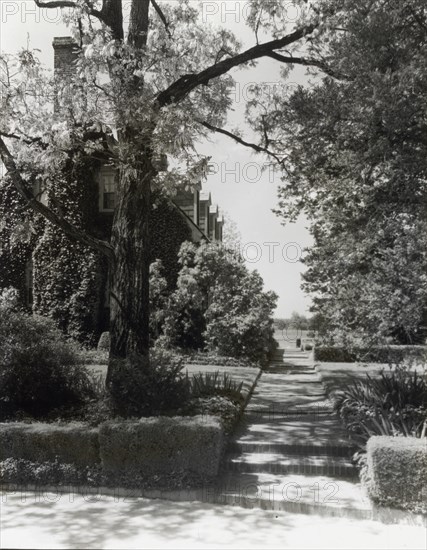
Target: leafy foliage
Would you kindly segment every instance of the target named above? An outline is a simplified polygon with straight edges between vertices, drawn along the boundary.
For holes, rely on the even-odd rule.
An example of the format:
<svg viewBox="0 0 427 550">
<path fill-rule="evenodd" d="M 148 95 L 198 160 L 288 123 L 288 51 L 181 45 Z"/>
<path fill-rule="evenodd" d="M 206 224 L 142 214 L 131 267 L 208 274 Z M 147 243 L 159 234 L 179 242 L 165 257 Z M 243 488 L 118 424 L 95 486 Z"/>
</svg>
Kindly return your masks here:
<svg viewBox="0 0 427 550">
<path fill-rule="evenodd" d="M 193 397 L 204 397 L 216 395 L 224 397 L 227 397 L 232 400 L 241 403 L 244 399 L 242 394 L 243 382 L 238 383 L 227 373 L 221 374 L 218 370 L 213 373 L 197 373 L 190 379 L 191 393 Z"/>
<path fill-rule="evenodd" d="M 25 206 L 25 202 L 7 179 L 3 178 L 0 183 L 0 289 L 6 289 L 12 286 L 16 288 L 19 286 L 20 302 L 25 304 L 25 268 L 31 257 L 31 249 L 34 245 L 39 229 L 32 214 L 28 212 L 23 213 Z"/>
<path fill-rule="evenodd" d="M 391 1 L 365 0 L 356 3 L 349 0 L 328 0 L 318 3 L 319 12 L 324 16 L 323 23 L 307 40 L 307 57 L 319 61 L 310 65 L 309 74 L 316 75 L 307 86 L 300 86 L 291 93 L 275 92 L 266 97 L 260 86 L 248 106 L 248 117 L 254 129 L 265 133 L 283 159 L 285 167 L 277 211 L 284 221 L 294 221 L 301 213 L 310 220 L 314 245 L 305 253 L 304 289 L 313 295 L 315 310 L 321 313 L 332 343 L 361 342 L 376 343 L 391 339 L 399 343 L 413 343 L 423 337 L 419 325 L 425 325 L 425 305 L 427 301 L 427 221 L 425 205 L 427 200 L 427 166 L 425 162 L 427 122 L 425 104 L 427 89 L 427 63 L 425 52 L 427 37 L 427 14 L 424 0 Z"/>
<path fill-rule="evenodd" d="M 391 435 L 420 436 L 424 423 L 427 419 L 427 383 L 425 375 L 421 375 L 416 371 L 397 365 L 391 372 L 382 372 L 379 379 L 366 375 L 366 379 L 361 380 L 356 378 L 343 389 L 336 398 L 335 407 L 345 424 L 357 440 L 363 444 L 373 435 Z"/>
<path fill-rule="evenodd" d="M 179 260 L 181 265 L 176 291 L 172 294 L 168 313 L 165 320 L 164 333 L 167 343 L 183 348 L 206 348 L 221 355 L 248 358 L 254 361 L 265 361 L 271 345 L 273 330 L 272 312 L 275 306 L 277 297 L 273 292 L 264 292 L 262 279 L 257 272 L 250 272 L 245 266 L 241 258 L 220 245 L 202 244 L 198 247 L 190 243 L 184 243 L 181 249 Z"/>
<path fill-rule="evenodd" d="M 257 45 L 242 56 L 239 41 L 229 30 L 208 24 L 201 15 L 202 6 L 194 7 L 189 0 L 163 3 L 161 8 L 148 0 L 131 0 L 129 25 L 124 25 L 124 4 L 118 0 L 108 0 L 100 10 L 97 2 L 77 0 L 64 17 L 79 48 L 76 63 L 68 67 L 68 74 L 53 78 L 41 65 L 35 52 L 23 48 L 17 55 L 1 54 L 0 106 L 2 114 L 0 125 L 0 154 L 13 184 L 25 198 L 28 205 L 85 247 L 89 246 L 111 259 L 113 292 L 120 306 L 111 308 L 112 353 L 120 357 L 136 351 L 145 356 L 149 348 L 148 325 L 149 278 L 148 263 L 143 256 L 148 250 L 149 236 L 146 221 L 149 216 L 151 191 L 171 196 L 180 188 L 194 189 L 206 175 L 209 158 L 197 150 L 199 143 L 211 133 L 210 126 L 222 127 L 233 101 L 235 79 L 229 73 L 233 67 L 253 65 L 253 61 L 280 47 L 281 43 L 271 42 L 265 46 Z M 117 209 L 111 238 L 92 233 L 68 209 L 62 190 L 67 187 L 67 177 L 81 157 L 84 161 L 106 163 L 119 173 L 117 191 Z M 285 46 L 297 45 L 303 50 L 306 36 L 319 24 L 317 12 L 303 2 L 297 2 L 303 13 L 299 21 L 288 22 L 279 1 L 265 11 L 258 1 L 251 1 L 249 23 L 257 35 L 259 23 L 272 38 L 282 38 Z M 74 310 L 86 318 L 85 299 L 93 296 L 93 269 L 89 270 L 71 291 L 55 280 L 50 281 L 57 295 L 63 292 L 69 310 L 60 322 L 73 327 Z M 34 201 L 30 189 L 34 183 L 44 190 L 47 201 Z M 35 306 L 51 311 L 54 307 L 45 296 Z M 62 267 L 72 270 L 76 256 L 71 253 Z M 56 2 L 42 4 L 47 9 L 56 7 Z M 72 180 L 80 189 L 81 177 Z M 247 329 L 235 327 L 236 335 Z M 134 326 L 143 326 L 143 330 L 136 332 Z M 239 342 L 240 347 L 247 348 L 247 342 Z"/>
<path fill-rule="evenodd" d="M 139 416 L 153 416 L 172 412 L 185 404 L 189 397 L 189 385 L 188 378 L 182 373 L 183 365 L 182 359 L 170 352 L 157 348 L 153 348 L 150 353 L 150 361 L 148 365 L 145 357 L 135 355 L 124 360 L 115 360 L 115 366 L 109 389 L 113 405 L 118 413 L 126 417 Z"/>
<path fill-rule="evenodd" d="M 191 230 L 182 215 L 174 205 L 164 198 L 156 196 L 153 202 L 153 208 L 150 215 L 150 222 L 151 246 L 150 253 L 152 262 L 160 261 L 161 265 L 162 275 L 165 279 L 167 283 L 167 287 L 169 291 L 175 288 L 179 270 L 178 259 L 179 251 L 182 243 L 191 239 Z"/>
<path fill-rule="evenodd" d="M 80 363 L 76 351 L 56 328 L 51 320 L 13 310 L 4 299 L 0 305 L 0 401 L 3 415 L 12 417 L 18 414 L 25 414 L 35 417 L 44 417 L 55 409 L 64 408 L 78 405 L 95 396 L 92 378 Z"/>
<path fill-rule="evenodd" d="M 226 366 L 239 367 L 249 367 L 253 366 L 253 362 L 246 358 L 238 358 L 227 356 L 219 355 L 218 353 L 210 352 L 191 352 L 190 354 L 186 353 L 185 356 L 186 363 L 193 364 Z"/>
</svg>

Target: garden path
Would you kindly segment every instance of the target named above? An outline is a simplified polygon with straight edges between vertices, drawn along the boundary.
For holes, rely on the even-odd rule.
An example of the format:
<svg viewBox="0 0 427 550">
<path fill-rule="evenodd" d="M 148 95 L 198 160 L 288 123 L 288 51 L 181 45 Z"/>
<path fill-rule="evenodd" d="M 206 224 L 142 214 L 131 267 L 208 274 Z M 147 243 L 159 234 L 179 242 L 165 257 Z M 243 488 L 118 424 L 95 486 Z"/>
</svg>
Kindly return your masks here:
<svg viewBox="0 0 427 550">
<path fill-rule="evenodd" d="M 350 462 L 354 450 L 332 409 L 332 405 L 327 398 L 323 384 L 316 370 L 310 353 L 287 347 L 281 344 L 269 365 L 260 377 L 247 407 L 239 429 L 230 444 L 223 465 L 223 471 L 211 498 L 216 502 L 239 505 L 248 508 L 258 507 L 264 509 L 358 518 L 372 518 L 373 512 L 370 502 L 359 482 L 357 468 Z"/>
<path fill-rule="evenodd" d="M 363 493 L 350 458 L 353 450 L 334 415 L 309 354 L 282 348 L 278 350 L 268 369 L 263 373 L 250 400 L 239 430 L 230 443 L 218 484 L 202 491 L 163 492 L 160 499 L 154 494 L 145 496 L 150 498 L 80 494 L 18 491 L 1 495 L 0 504 L 0 547 L 19 548 L 151 548 L 338 548 L 425 549 L 425 527 L 421 525 L 385 525 L 372 519 L 374 514 L 367 498 Z M 235 506 L 218 506 L 222 503 Z"/>
</svg>

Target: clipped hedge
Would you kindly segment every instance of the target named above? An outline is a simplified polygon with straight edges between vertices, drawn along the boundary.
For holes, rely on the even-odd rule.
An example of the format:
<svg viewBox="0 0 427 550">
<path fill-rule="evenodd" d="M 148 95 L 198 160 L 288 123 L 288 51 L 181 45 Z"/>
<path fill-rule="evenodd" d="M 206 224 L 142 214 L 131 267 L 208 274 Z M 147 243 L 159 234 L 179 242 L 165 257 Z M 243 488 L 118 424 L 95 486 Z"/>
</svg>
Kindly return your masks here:
<svg viewBox="0 0 427 550">
<path fill-rule="evenodd" d="M 359 361 L 375 363 L 400 363 L 405 360 L 410 359 L 415 360 L 426 361 L 427 357 L 427 346 L 396 346 L 364 348 L 354 348 L 351 350 L 342 347 L 324 346 L 315 346 L 314 355 L 314 360 L 320 362 L 355 362 Z"/>
<path fill-rule="evenodd" d="M 186 364 L 195 365 L 221 366 L 240 367 L 256 367 L 257 363 L 246 358 L 238 358 L 227 356 L 223 356 L 210 352 L 196 352 L 190 355 L 185 355 L 184 358 Z"/>
<path fill-rule="evenodd" d="M 172 471 L 186 471 L 192 474 L 209 478 L 217 475 L 222 451 L 222 431 L 218 420 L 204 415 L 195 417 L 161 417 L 145 418 L 135 422 L 131 421 L 123 422 L 109 422 L 100 426 L 100 450 L 102 466 L 105 473 L 112 476 L 133 475 L 140 475 L 149 476 L 167 474 Z"/>
<path fill-rule="evenodd" d="M 195 485 L 209 481 L 217 475 L 224 446 L 223 433 L 219 420 L 211 416 L 200 415 L 195 417 L 160 417 L 144 418 L 137 421 L 109 421 L 94 429 L 82 423 L 72 423 L 68 425 L 36 423 L 32 424 L 16 423 L 0 423 L 0 483 L 10 483 L 63 484 L 74 481 L 84 485 L 120 486 L 134 488 L 164 486 L 171 488 Z"/>
<path fill-rule="evenodd" d="M 369 495 L 376 502 L 383 505 L 410 510 L 416 512 L 427 512 L 427 438 L 375 436 L 368 440 L 367 447 L 366 483 Z"/>
<path fill-rule="evenodd" d="M 0 460 L 11 458 L 21 459 L 39 463 L 57 460 L 61 462 L 78 466 L 91 466 L 100 463 L 98 430 L 81 423 L 73 423 L 65 425 L 38 423 L 31 424 L 17 423 L 1 423 L 0 428 Z"/>
</svg>

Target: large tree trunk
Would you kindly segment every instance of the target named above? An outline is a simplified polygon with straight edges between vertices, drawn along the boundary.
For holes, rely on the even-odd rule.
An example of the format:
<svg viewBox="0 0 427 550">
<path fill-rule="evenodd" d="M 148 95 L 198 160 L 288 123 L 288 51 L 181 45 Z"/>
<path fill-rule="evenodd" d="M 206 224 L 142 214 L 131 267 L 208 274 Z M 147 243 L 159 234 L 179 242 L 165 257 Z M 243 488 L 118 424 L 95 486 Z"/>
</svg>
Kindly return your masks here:
<svg viewBox="0 0 427 550">
<path fill-rule="evenodd" d="M 110 267 L 110 333 L 111 337 L 110 362 L 107 378 L 107 386 L 111 379 L 115 359 L 125 358 L 134 353 L 148 357 L 149 349 L 149 276 L 150 254 L 149 220 L 151 207 L 151 181 L 155 174 L 149 155 L 144 155 L 139 164 L 139 170 L 124 168 L 120 171 L 111 241 L 114 252 L 114 260 Z"/>
</svg>

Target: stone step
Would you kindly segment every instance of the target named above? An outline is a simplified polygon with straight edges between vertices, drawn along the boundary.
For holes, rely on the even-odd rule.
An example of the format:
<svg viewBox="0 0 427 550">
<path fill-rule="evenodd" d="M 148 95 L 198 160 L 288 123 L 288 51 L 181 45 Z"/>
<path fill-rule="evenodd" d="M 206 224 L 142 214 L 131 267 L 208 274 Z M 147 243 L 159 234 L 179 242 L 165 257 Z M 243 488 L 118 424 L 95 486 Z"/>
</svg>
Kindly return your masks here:
<svg viewBox="0 0 427 550">
<path fill-rule="evenodd" d="M 316 372 L 312 370 L 290 370 L 286 367 L 282 368 L 273 369 L 264 371 L 264 374 L 279 374 L 285 377 L 289 380 L 293 378 L 297 379 L 301 376 L 303 380 L 306 376 L 307 380 L 319 380 Z"/>
<path fill-rule="evenodd" d="M 349 443 L 336 444 L 327 442 L 321 443 L 296 443 L 292 444 L 280 443 L 271 443 L 264 441 L 248 441 L 241 439 L 237 441 L 231 441 L 227 446 L 227 454 L 236 456 L 245 453 L 259 453 L 263 454 L 270 453 L 276 453 L 281 455 L 314 456 L 344 457 L 350 459 L 357 449 Z"/>
<path fill-rule="evenodd" d="M 360 483 L 331 476 L 311 476 L 291 474 L 278 476 L 270 473 L 245 473 L 225 472 L 219 479 L 215 486 L 207 489 L 204 497 L 211 502 L 239 506 L 246 508 L 257 508 L 294 513 L 299 513 L 338 517 L 349 517 L 357 519 L 370 519 L 373 514 L 372 506 Z"/>
<path fill-rule="evenodd" d="M 295 414 L 318 413 L 322 411 L 329 413 L 333 413 L 333 407 L 331 402 L 322 396 L 288 395 L 285 394 L 278 399 L 267 397 L 263 398 L 254 394 L 246 408 L 246 414 L 252 413 L 261 414 L 270 414 L 270 411 L 274 411 L 278 414 Z"/>
<path fill-rule="evenodd" d="M 336 415 L 332 408 L 318 406 L 308 407 L 299 406 L 299 407 L 280 408 L 276 407 L 253 409 L 245 412 L 242 418 L 244 419 L 245 423 L 264 423 L 290 420 L 291 419 L 307 420 L 318 423 L 324 419 L 336 419 Z"/>
<path fill-rule="evenodd" d="M 292 446 L 307 445 L 338 445 L 349 446 L 349 439 L 335 415 L 321 414 L 305 414 L 294 415 L 279 414 L 271 410 L 269 415 L 244 415 L 234 437 L 234 441 L 239 444 L 246 444 L 250 443 L 257 444 L 280 444 Z"/>
<path fill-rule="evenodd" d="M 341 457 L 319 456 L 299 456 L 295 455 L 285 456 L 279 453 L 243 453 L 236 457 L 226 455 L 223 466 L 224 471 L 244 473 L 269 473 L 279 475 L 283 475 L 296 474 L 306 476 L 331 476 L 341 479 L 358 479 L 358 470 L 347 458 Z"/>
<path fill-rule="evenodd" d="M 311 379 L 307 378 L 303 380 L 298 377 L 293 378 L 282 375 L 279 377 L 272 374 L 271 375 L 265 374 L 254 389 L 254 395 L 258 395 L 269 397 L 278 397 L 278 403 L 280 403 L 280 398 L 284 395 L 297 395 L 305 392 L 305 396 L 315 395 L 325 397 L 324 387 L 320 381 L 314 377 Z"/>
<path fill-rule="evenodd" d="M 270 372 L 274 372 L 281 373 L 282 370 L 284 372 L 282 373 L 297 372 L 311 374 L 319 374 L 319 371 L 312 364 L 306 363 L 308 364 L 297 365 L 297 366 L 293 363 L 288 363 L 285 361 L 277 364 L 271 368 L 271 364 L 264 369 L 263 373 Z"/>
</svg>

